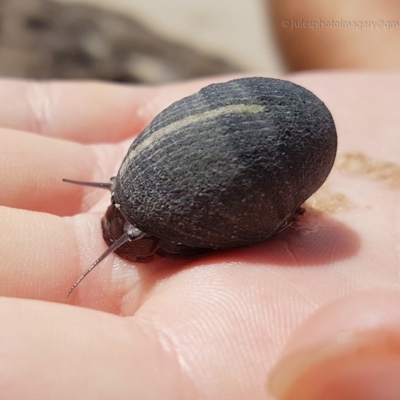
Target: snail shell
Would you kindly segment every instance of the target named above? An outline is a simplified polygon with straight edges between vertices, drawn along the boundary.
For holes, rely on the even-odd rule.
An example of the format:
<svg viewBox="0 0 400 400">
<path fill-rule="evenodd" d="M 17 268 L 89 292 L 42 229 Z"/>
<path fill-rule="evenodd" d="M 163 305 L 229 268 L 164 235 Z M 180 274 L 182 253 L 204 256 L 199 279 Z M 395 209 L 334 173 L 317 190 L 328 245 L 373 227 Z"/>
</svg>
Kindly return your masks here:
<svg viewBox="0 0 400 400">
<path fill-rule="evenodd" d="M 197 93 L 177 101 L 160 113 L 132 143 L 110 187 L 113 201 L 102 221 L 104 241 L 111 245 L 130 228 L 138 230 L 113 252 L 131 261 L 150 261 L 154 252 L 167 256 L 196 254 L 211 249 L 221 249 L 245 246 L 261 242 L 285 228 L 295 219 L 301 205 L 323 184 L 331 170 L 336 155 L 337 139 L 335 125 L 330 112 L 321 100 L 310 91 L 296 84 L 278 79 L 256 77 L 233 80 L 223 83 L 209 85 Z"/>
</svg>

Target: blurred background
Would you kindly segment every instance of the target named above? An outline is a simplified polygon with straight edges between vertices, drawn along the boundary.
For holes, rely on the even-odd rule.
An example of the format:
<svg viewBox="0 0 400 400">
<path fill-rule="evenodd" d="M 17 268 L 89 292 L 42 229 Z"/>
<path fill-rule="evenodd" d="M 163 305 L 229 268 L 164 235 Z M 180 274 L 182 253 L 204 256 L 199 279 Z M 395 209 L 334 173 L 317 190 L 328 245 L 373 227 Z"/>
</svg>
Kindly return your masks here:
<svg viewBox="0 0 400 400">
<path fill-rule="evenodd" d="M 396 0 L 309 0 L 247 0 L 179 0 L 0 0 L 0 77 L 23 77 L 39 79 L 100 79 L 120 82 L 159 83 L 234 72 L 274 75 L 287 71 L 330 68 L 341 69 L 400 69 L 400 2 Z"/>
<path fill-rule="evenodd" d="M 278 73 L 282 68 L 272 37 L 267 25 L 266 7 L 262 0 L 150 0 L 0 0 L 0 76 L 9 77 L 84 79 L 101 79 L 124 82 L 158 83 L 201 76 L 244 71 L 260 71 Z"/>
</svg>

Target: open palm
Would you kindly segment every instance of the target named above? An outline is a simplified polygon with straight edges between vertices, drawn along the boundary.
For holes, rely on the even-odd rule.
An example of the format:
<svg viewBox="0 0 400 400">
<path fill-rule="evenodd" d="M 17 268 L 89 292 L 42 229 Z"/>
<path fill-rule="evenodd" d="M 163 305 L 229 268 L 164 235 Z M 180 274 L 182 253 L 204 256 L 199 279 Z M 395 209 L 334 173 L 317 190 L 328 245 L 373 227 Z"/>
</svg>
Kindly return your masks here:
<svg viewBox="0 0 400 400">
<path fill-rule="evenodd" d="M 160 259 L 148 264 L 128 264 L 112 254 L 86 278 L 67 300 L 68 290 L 78 277 L 105 249 L 99 221 L 110 200 L 109 192 L 64 184 L 62 178 L 106 182 L 115 175 L 131 141 L 159 112 L 173 101 L 196 91 L 211 80 L 154 88 L 85 83 L 30 83 L 15 81 L 0 81 L 0 168 L 2 187 L 0 198 L 2 261 L 0 272 L 0 354 L 2 399 L 231 399 L 269 399 L 267 380 L 272 367 L 279 359 L 287 340 L 311 314 L 338 299 L 361 292 L 367 308 L 368 298 L 377 290 L 396 309 L 400 325 L 400 302 L 392 299 L 399 287 L 399 224 L 400 152 L 399 127 L 400 79 L 397 75 L 347 74 L 307 74 L 287 77 L 317 94 L 330 109 L 337 125 L 339 144 L 337 163 L 323 188 L 306 204 L 307 211 L 294 226 L 264 244 L 185 260 Z M 313 341 L 312 329 L 307 340 Z"/>
</svg>

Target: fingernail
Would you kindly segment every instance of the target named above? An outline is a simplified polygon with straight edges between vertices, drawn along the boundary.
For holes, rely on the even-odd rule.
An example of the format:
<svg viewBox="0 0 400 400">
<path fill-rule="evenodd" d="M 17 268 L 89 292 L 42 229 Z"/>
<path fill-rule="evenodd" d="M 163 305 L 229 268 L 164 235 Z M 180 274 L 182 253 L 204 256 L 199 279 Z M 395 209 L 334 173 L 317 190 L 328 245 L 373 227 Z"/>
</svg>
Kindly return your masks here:
<svg viewBox="0 0 400 400">
<path fill-rule="evenodd" d="M 370 332 L 359 332 L 340 337 L 333 341 L 310 348 L 300 350 L 285 357 L 276 367 L 272 373 L 269 382 L 269 388 L 272 394 L 279 400 L 392 400 L 400 399 L 400 331 L 377 330 Z"/>
</svg>

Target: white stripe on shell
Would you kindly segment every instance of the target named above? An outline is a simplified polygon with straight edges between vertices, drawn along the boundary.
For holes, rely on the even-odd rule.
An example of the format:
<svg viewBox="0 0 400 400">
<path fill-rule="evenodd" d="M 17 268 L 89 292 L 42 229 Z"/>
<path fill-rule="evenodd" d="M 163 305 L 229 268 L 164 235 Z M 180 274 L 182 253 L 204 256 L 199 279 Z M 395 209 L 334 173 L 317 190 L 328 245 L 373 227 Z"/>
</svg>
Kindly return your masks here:
<svg viewBox="0 0 400 400">
<path fill-rule="evenodd" d="M 138 155 L 143 149 L 150 150 L 154 144 L 163 137 L 186 127 L 187 126 L 212 119 L 223 115 L 240 113 L 241 114 L 256 114 L 264 111 L 264 106 L 255 104 L 237 104 L 233 105 L 229 105 L 221 107 L 198 114 L 191 115 L 177 121 L 175 121 L 153 132 L 135 148 L 129 153 L 120 168 L 119 175 L 123 175 L 132 159 Z"/>
</svg>

